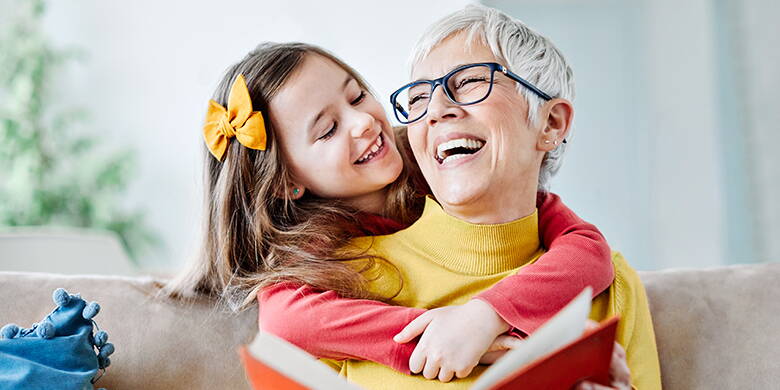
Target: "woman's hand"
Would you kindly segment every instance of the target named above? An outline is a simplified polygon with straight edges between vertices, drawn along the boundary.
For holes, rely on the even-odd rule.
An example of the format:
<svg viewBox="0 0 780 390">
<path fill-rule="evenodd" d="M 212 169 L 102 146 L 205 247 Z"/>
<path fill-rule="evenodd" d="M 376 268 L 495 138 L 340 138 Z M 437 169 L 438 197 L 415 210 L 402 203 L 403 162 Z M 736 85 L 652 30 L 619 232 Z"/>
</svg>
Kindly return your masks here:
<svg viewBox="0 0 780 390">
<path fill-rule="evenodd" d="M 625 350 L 619 343 L 615 342 L 609 369 L 610 377 L 610 385 L 606 386 L 588 381 L 584 381 L 575 386 L 574 390 L 606 390 L 610 389 L 621 390 L 630 390 L 631 386 L 630 371 L 627 364 Z M 594 321 L 589 321 L 586 328 L 592 328 L 598 325 Z"/>
<path fill-rule="evenodd" d="M 493 345 L 498 336 L 511 328 L 487 303 L 477 299 L 473 299 L 465 304 L 438 308 L 430 310 L 416 318 L 394 337 L 394 341 L 401 343 L 409 342 L 422 333 L 420 340 L 410 358 L 409 366 L 412 373 L 421 373 L 428 379 L 438 379 L 443 382 L 449 382 L 453 377 L 462 378 L 467 377 L 491 347 L 497 351 L 503 348 L 499 346 L 509 343 L 504 339 L 500 342 L 505 344 Z"/>
<path fill-rule="evenodd" d="M 498 359 L 502 357 L 511 349 L 521 346 L 523 342 L 520 338 L 514 336 L 504 335 L 499 335 L 490 346 L 488 350 L 480 359 L 479 363 L 482 364 L 489 365 L 495 363 Z"/>
</svg>

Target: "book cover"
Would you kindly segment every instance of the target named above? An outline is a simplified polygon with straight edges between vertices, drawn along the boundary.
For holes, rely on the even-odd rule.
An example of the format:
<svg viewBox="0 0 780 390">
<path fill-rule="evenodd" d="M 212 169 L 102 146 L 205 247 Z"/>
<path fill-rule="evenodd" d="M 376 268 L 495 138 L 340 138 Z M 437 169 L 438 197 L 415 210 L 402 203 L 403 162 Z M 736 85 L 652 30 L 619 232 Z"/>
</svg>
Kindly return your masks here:
<svg viewBox="0 0 780 390">
<path fill-rule="evenodd" d="M 598 327 L 585 331 L 585 326 L 591 303 L 591 288 L 586 288 L 562 310 L 530 336 L 523 340 L 523 344 L 508 352 L 481 375 L 471 388 L 477 390 L 540 389 L 569 389 L 575 384 L 584 379 L 607 385 L 609 378 L 609 370 L 618 319 L 614 318 L 602 322 Z M 248 379 L 255 390 L 267 389 L 292 390 L 310 389 L 315 390 L 347 389 L 356 390 L 360 387 L 344 379 L 329 367 L 299 348 L 271 334 L 260 332 L 251 344 L 240 349 L 240 353 Z"/>
</svg>

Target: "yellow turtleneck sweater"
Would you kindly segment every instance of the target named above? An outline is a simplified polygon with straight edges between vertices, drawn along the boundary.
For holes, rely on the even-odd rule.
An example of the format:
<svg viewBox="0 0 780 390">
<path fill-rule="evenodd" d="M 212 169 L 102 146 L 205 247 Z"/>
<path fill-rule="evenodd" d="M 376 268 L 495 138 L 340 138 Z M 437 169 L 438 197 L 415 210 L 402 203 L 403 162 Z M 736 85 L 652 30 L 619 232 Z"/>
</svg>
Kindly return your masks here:
<svg viewBox="0 0 780 390">
<path fill-rule="evenodd" d="M 369 290 L 387 297 L 395 296 L 390 302 L 399 305 L 429 309 L 449 305 L 463 304 L 479 293 L 538 259 L 545 252 L 540 246 L 536 214 L 508 223 L 495 225 L 478 225 L 465 222 L 446 214 L 436 202 L 428 197 L 422 217 L 408 228 L 391 235 L 360 238 L 354 241 L 355 246 L 367 250 L 369 254 L 382 259 L 368 273 L 371 279 Z M 598 321 L 617 315 L 621 317 L 615 338 L 626 350 L 633 385 L 638 389 L 660 389 L 660 371 L 651 319 L 644 288 L 635 272 L 618 253 L 614 253 L 615 280 L 607 290 L 594 298 L 590 318 Z M 420 375 L 405 375 L 383 365 L 369 361 L 348 360 L 344 361 L 325 361 L 348 379 L 367 389 L 419 389 L 436 388 L 467 389 L 488 366 L 477 366 L 469 377 L 445 383 L 427 379 Z"/>
</svg>

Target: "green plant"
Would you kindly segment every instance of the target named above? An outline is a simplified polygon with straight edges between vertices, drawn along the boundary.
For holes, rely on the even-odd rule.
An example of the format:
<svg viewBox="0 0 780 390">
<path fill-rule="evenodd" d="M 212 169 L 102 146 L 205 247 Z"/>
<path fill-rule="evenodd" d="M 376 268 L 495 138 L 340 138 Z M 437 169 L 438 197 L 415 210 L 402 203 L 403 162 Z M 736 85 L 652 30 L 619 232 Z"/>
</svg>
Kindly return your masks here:
<svg viewBox="0 0 780 390">
<path fill-rule="evenodd" d="M 63 50 L 52 47 L 41 28 L 41 20 L 45 10 L 45 3 L 41 0 L 15 2 L 16 13 L 3 24 L 0 39 L 0 224 L 7 226 L 28 226 L 51 225 L 106 229 L 116 232 L 130 257 L 136 261 L 143 251 L 161 243 L 145 225 L 143 212 L 127 211 L 120 207 L 122 193 L 135 164 L 133 150 L 110 151 L 93 136 L 87 135 L 82 125 L 87 121 L 87 112 L 81 109 L 58 109 L 53 105 L 51 82 L 64 64 L 79 59 L 83 53 L 77 50 Z"/>
</svg>

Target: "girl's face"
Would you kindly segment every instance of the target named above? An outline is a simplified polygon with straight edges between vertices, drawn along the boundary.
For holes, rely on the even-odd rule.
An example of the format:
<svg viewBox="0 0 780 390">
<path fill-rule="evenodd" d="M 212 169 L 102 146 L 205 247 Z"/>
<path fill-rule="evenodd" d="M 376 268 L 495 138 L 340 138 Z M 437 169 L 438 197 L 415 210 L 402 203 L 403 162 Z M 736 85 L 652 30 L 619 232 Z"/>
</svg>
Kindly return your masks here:
<svg viewBox="0 0 780 390">
<path fill-rule="evenodd" d="M 316 54 L 307 54 L 299 68 L 293 73 L 269 104 L 270 118 L 277 131 L 277 138 L 285 158 L 291 169 L 294 182 L 301 191 L 298 196 L 307 191 L 324 198 L 341 199 L 364 211 L 379 212 L 384 204 L 385 188 L 399 176 L 402 169 L 402 160 L 395 143 L 394 134 L 383 109 L 373 96 L 363 89 L 353 77 L 331 60 Z"/>
</svg>

